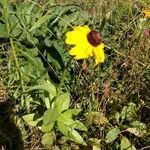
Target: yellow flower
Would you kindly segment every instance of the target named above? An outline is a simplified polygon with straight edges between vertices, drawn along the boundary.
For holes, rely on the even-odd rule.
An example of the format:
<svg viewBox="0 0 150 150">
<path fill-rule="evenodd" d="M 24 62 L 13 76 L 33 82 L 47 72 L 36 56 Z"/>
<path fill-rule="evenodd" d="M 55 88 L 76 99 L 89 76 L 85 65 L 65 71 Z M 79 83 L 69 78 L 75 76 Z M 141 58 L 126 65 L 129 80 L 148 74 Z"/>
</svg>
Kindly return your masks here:
<svg viewBox="0 0 150 150">
<path fill-rule="evenodd" d="M 69 51 L 69 54 L 75 57 L 75 59 L 82 59 L 90 57 L 94 57 L 95 59 L 95 65 L 99 64 L 100 63 L 104 62 L 105 57 L 104 54 L 104 45 L 101 41 L 101 38 L 100 33 L 94 30 L 92 30 L 87 26 L 78 26 L 73 28 L 73 31 L 69 31 L 66 35 L 66 44 L 73 45 L 75 46 Z"/>
<path fill-rule="evenodd" d="M 150 18 L 150 10 L 145 10 L 143 11 L 145 18 Z"/>
</svg>

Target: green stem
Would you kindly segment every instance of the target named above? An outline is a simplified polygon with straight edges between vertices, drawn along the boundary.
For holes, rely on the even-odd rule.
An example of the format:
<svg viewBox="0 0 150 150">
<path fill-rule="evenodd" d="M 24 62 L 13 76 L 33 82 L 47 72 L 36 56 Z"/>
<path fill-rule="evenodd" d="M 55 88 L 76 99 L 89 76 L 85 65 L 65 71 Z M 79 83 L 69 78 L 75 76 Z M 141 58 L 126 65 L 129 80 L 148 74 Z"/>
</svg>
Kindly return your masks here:
<svg viewBox="0 0 150 150">
<path fill-rule="evenodd" d="M 8 4 L 7 0 L 3 0 L 3 9 L 4 15 L 6 26 L 7 32 L 10 42 L 10 44 L 12 52 L 16 67 L 18 71 L 21 84 L 21 86 L 24 93 L 24 88 L 21 74 L 19 66 L 19 63 L 17 57 L 15 48 L 14 44 L 13 39 L 11 36 L 10 30 L 11 31 L 9 20 L 9 16 L 7 8 L 7 2 Z"/>
</svg>

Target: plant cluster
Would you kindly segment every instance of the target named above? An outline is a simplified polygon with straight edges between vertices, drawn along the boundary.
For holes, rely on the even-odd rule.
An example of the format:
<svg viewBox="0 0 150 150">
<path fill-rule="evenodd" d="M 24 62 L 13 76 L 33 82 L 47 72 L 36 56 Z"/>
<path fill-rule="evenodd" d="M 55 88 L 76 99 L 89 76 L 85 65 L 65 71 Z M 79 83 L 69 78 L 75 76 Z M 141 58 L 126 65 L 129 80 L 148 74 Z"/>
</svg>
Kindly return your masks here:
<svg viewBox="0 0 150 150">
<path fill-rule="evenodd" d="M 133 1 L 114 0 L 97 2 L 96 0 L 94 5 L 92 1 L 80 2 L 61 2 L 50 0 L 37 1 L 39 0 L 12 1 L 2 0 L 0 3 L 0 98 L 0 148 L 12 149 L 19 150 L 25 147 L 25 149 L 55 149 L 68 150 L 89 149 L 98 150 L 102 149 L 111 150 L 128 150 L 145 149 L 150 148 L 150 89 L 150 59 L 149 46 L 150 39 L 148 10 L 142 11 L 146 8 L 149 8 L 150 3 L 145 0 Z M 64 42 L 70 32 L 78 26 L 81 30 L 86 26 L 88 30 L 92 29 L 92 37 L 101 32 L 102 37 L 96 44 L 104 47 L 100 48 L 105 54 L 105 60 L 100 61 L 99 58 L 104 59 L 104 53 L 100 56 L 92 49 L 95 45 L 91 47 L 90 53 L 82 55 L 82 33 L 73 40 L 77 40 L 81 50 L 75 53 L 76 57 L 88 58 L 76 60 L 73 56 L 69 56 L 69 51 L 72 47 Z M 19 145 L 19 140 L 24 141 L 23 147 Z M 96 66 L 93 61 L 89 56 L 95 57 Z M 104 5 L 95 5 L 97 3 Z"/>
</svg>

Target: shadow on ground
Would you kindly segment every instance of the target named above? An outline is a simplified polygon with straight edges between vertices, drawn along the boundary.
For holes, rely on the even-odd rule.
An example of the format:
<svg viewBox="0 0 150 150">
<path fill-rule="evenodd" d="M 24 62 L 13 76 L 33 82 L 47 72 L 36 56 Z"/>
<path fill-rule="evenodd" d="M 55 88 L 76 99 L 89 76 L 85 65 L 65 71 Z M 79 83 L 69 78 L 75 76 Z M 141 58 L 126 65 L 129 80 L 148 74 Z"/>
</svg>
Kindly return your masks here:
<svg viewBox="0 0 150 150">
<path fill-rule="evenodd" d="M 2 93 L 0 93 L 0 150 L 24 150 L 23 142 L 22 139 L 21 132 L 17 126 L 13 123 L 11 119 L 12 107 L 13 107 L 8 100 L 5 100 L 3 96 L 2 98 Z"/>
</svg>

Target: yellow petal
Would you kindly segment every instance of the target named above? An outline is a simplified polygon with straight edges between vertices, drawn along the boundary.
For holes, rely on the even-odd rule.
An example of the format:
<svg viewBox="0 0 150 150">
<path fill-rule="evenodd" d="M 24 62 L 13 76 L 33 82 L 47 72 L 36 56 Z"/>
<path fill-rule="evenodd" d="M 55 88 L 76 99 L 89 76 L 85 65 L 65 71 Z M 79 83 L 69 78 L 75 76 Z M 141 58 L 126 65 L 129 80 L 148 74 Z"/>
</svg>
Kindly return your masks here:
<svg viewBox="0 0 150 150">
<path fill-rule="evenodd" d="M 76 57 L 74 58 L 76 59 L 82 59 L 87 58 L 91 56 L 92 56 L 92 48 L 88 45 L 83 46 L 85 45 L 78 45 L 74 47 L 69 51 L 69 54 Z"/>
<path fill-rule="evenodd" d="M 66 44 L 76 45 L 81 43 L 82 42 L 86 42 L 87 40 L 87 35 L 90 31 L 90 28 L 87 26 L 82 26 L 84 27 L 78 26 L 79 27 L 74 27 L 74 30 L 73 31 L 69 31 L 66 35 L 66 42 L 65 40 Z"/>
<path fill-rule="evenodd" d="M 147 10 L 143 11 L 144 14 L 146 18 L 150 18 L 150 10 Z"/>
<path fill-rule="evenodd" d="M 86 25 L 84 26 L 80 26 L 74 27 L 74 31 L 75 30 L 81 31 L 85 33 L 88 33 L 92 30 Z"/>
<path fill-rule="evenodd" d="M 102 42 L 101 44 L 93 49 L 93 55 L 95 59 L 95 66 L 100 63 L 103 63 L 105 58 L 104 53 L 104 45 Z"/>
</svg>

